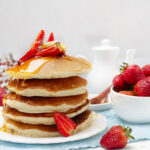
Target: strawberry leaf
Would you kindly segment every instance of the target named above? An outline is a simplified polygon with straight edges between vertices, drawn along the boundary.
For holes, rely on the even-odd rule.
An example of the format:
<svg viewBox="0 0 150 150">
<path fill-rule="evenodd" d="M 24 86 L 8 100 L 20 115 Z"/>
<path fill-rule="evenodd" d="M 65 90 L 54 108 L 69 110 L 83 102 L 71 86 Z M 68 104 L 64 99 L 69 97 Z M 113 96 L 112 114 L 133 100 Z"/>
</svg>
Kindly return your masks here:
<svg viewBox="0 0 150 150">
<path fill-rule="evenodd" d="M 122 74 L 127 66 L 128 66 L 128 63 L 123 62 L 121 66 L 120 64 L 120 73 Z"/>
<path fill-rule="evenodd" d="M 122 126 L 120 126 L 124 131 L 126 134 L 129 140 L 130 139 L 135 140 L 135 138 L 131 135 L 132 129 L 131 128 L 127 126 L 128 127 Z"/>
</svg>

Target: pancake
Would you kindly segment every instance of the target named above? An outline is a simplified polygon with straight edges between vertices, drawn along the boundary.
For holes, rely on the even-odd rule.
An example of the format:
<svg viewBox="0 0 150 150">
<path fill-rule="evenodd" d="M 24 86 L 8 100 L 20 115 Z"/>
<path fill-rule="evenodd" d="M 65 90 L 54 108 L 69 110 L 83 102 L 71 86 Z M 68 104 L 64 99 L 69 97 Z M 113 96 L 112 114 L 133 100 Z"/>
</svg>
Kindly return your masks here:
<svg viewBox="0 0 150 150">
<path fill-rule="evenodd" d="M 57 79 L 38 79 L 20 80 L 16 80 L 16 79 L 9 82 L 8 86 L 8 90 L 14 92 L 19 95 L 26 96 L 34 96 L 51 97 L 60 97 L 65 96 L 78 95 L 82 94 L 86 92 L 86 89 L 87 81 L 80 77 L 76 76 L 74 77 L 65 78 Z"/>
<path fill-rule="evenodd" d="M 55 124 L 55 121 L 53 117 L 53 113 L 42 113 L 34 114 L 24 113 L 17 111 L 17 110 L 10 107 L 6 105 L 3 109 L 4 115 L 6 117 L 13 120 L 20 122 L 31 124 L 39 124 L 50 125 Z M 86 103 L 76 108 L 70 110 L 63 113 L 64 114 L 68 117 L 71 118 L 76 116 L 82 113 L 89 108 L 89 103 L 90 103 L 88 99 L 86 102 Z"/>
<path fill-rule="evenodd" d="M 12 119 L 6 119 L 6 125 L 5 123 L 6 128 L 6 132 L 9 133 L 21 136 L 34 137 L 52 137 L 61 136 L 58 131 L 56 125 L 35 125 L 27 124 L 11 120 Z M 92 111 L 87 110 L 81 114 L 71 119 L 76 123 L 77 127 L 76 131 L 73 134 L 80 131 L 85 129 L 91 125 L 92 121 Z"/>
<path fill-rule="evenodd" d="M 88 72 L 91 70 L 91 64 L 87 60 L 70 56 L 67 56 L 63 57 L 43 57 L 33 58 L 26 60 L 23 64 L 14 66 L 15 67 L 6 70 L 6 72 L 10 78 L 23 79 L 29 79 L 33 78 L 40 79 L 62 78 L 66 78 L 68 77 L 75 76 L 87 73 Z"/>
<path fill-rule="evenodd" d="M 10 93 L 6 95 L 4 99 L 4 103 L 6 103 L 9 107 L 14 108 L 21 112 L 30 113 L 47 113 L 59 111 L 57 112 L 65 112 L 71 109 L 76 108 L 84 104 L 86 101 L 88 94 L 87 92 L 81 95 L 72 96 L 60 97 L 26 97 L 17 95 L 14 93 Z"/>
</svg>

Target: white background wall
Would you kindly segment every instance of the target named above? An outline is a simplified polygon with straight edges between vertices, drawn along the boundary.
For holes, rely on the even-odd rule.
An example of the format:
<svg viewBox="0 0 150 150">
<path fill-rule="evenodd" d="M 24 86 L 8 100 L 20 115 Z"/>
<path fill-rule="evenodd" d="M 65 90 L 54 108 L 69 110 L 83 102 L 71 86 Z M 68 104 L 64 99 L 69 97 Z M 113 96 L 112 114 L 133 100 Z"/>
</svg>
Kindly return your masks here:
<svg viewBox="0 0 150 150">
<path fill-rule="evenodd" d="M 19 55 L 20 57 L 30 46 L 30 45 L 40 30 L 41 29 L 45 29 L 47 37 L 51 31 L 53 31 L 57 40 L 60 40 L 67 45 L 69 54 L 84 54 L 91 59 L 91 46 L 96 45 L 104 38 L 109 38 L 112 40 L 113 44 L 121 47 L 121 51 L 120 58 L 123 58 L 126 48 L 137 48 L 136 58 L 140 58 L 144 59 L 147 57 L 149 60 L 150 56 L 150 0 L 0 0 L 0 50 L 1 54 L 6 54 L 7 50 L 13 52 L 15 56 Z"/>
</svg>

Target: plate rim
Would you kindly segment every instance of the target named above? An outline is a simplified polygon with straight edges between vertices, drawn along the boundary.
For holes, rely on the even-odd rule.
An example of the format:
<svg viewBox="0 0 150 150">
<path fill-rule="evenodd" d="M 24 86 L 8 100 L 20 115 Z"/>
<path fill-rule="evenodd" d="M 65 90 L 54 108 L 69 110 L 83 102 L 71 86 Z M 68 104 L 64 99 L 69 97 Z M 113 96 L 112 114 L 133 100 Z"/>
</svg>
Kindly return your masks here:
<svg viewBox="0 0 150 150">
<path fill-rule="evenodd" d="M 108 125 L 108 121 L 107 121 L 106 117 L 100 114 L 98 114 L 97 117 L 90 127 L 87 128 L 87 129 L 91 127 L 93 125 L 94 128 L 94 122 L 95 122 L 99 119 L 97 118 L 101 118 L 100 121 L 104 121 L 102 122 L 106 125 L 102 127 L 101 130 L 97 131 L 96 130 L 93 134 L 89 135 L 91 134 L 85 134 L 84 137 L 76 135 L 78 136 L 78 138 L 73 136 L 81 132 L 79 132 L 67 138 L 66 137 L 62 137 L 61 142 L 59 138 L 58 142 L 57 139 L 59 137 L 53 137 L 39 138 L 24 137 L 22 136 L 13 135 L 6 133 L 5 133 L 2 131 L 0 131 L 0 140 L 14 143 L 30 144 L 49 144 L 64 143 L 69 142 L 76 141 L 89 138 L 98 134 L 102 132 L 106 129 Z M 20 138 L 16 140 L 15 139 L 16 136 L 22 138 Z M 53 139 L 52 143 L 51 140 L 52 138 L 55 139 L 55 143 Z M 27 141 L 24 140 L 24 138 L 27 138 Z M 13 136 L 14 136 L 14 140 L 12 140 Z M 39 140 L 41 139 L 47 139 L 45 140 Z M 92 112 L 96 114 L 98 113 Z"/>
</svg>

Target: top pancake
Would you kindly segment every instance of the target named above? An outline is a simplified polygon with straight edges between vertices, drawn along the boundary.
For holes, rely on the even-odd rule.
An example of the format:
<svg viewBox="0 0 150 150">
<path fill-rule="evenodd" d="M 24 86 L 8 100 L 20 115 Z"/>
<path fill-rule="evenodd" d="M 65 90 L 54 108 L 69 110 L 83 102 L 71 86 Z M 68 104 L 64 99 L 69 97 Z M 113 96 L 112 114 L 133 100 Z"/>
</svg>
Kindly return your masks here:
<svg viewBox="0 0 150 150">
<path fill-rule="evenodd" d="M 60 78 L 64 78 L 84 74 L 91 70 L 91 64 L 87 60 L 70 56 L 66 56 L 62 57 L 58 56 L 59 57 L 44 57 L 32 58 L 27 60 L 23 63 L 21 65 L 17 65 L 11 68 L 6 70 L 6 74 L 7 73 L 9 77 L 19 79 L 30 79 L 34 78 L 39 79 L 45 79 Z"/>
</svg>

